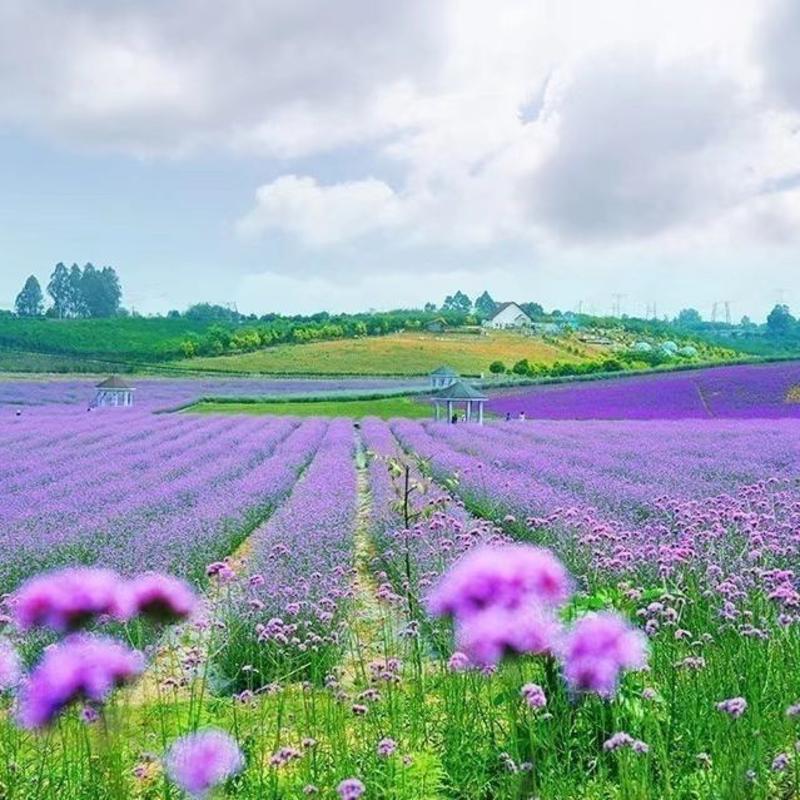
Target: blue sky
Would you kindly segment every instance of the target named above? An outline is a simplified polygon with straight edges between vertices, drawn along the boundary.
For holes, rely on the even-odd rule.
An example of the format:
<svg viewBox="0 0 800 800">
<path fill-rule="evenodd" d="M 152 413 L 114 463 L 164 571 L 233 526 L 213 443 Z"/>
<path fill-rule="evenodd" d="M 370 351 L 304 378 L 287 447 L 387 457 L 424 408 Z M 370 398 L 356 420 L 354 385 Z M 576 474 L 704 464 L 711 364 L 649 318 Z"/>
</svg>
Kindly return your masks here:
<svg viewBox="0 0 800 800">
<path fill-rule="evenodd" d="M 237 304 L 242 311 L 308 312 L 419 304 L 461 288 L 474 295 L 486 287 L 497 299 L 535 299 L 550 307 L 610 310 L 612 292 L 624 293 L 624 310 L 641 314 L 649 303 L 668 315 L 691 303 L 708 315 L 713 302 L 731 300 L 734 315 L 762 316 L 780 296 L 800 311 L 800 288 L 795 278 L 800 250 L 800 60 L 800 6 L 790 0 L 751 0 L 660 3 L 656 0 L 505 0 L 497 5 L 471 0 L 324 3 L 319 0 L 177 0 L 169 4 L 123 0 L 6 0 L 0 9 L 0 306 L 8 307 L 30 272 L 44 282 L 56 261 L 115 265 L 123 280 L 126 305 L 154 313 L 202 300 Z"/>
</svg>

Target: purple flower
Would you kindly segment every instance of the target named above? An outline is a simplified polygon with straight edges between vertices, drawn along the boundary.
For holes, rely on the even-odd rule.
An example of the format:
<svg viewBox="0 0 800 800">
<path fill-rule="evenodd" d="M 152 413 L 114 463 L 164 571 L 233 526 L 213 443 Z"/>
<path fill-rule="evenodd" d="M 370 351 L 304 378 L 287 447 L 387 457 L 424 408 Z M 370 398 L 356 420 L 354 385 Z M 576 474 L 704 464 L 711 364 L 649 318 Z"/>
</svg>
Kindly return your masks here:
<svg viewBox="0 0 800 800">
<path fill-rule="evenodd" d="M 560 631 L 560 625 L 549 612 L 535 606 L 516 609 L 492 607 L 471 616 L 457 625 L 456 638 L 459 649 L 464 652 L 472 663 L 480 666 L 495 665 L 508 653 L 527 654 L 542 654 L 550 652 L 554 646 Z"/>
<path fill-rule="evenodd" d="M 626 732 L 617 732 L 604 742 L 603 747 L 604 751 L 611 752 L 623 748 L 628 748 L 638 754 L 645 754 L 649 752 L 649 746 L 642 740 L 635 739 Z"/>
<path fill-rule="evenodd" d="M 19 656 L 14 649 L 8 642 L 0 641 L 0 692 L 14 687 L 18 684 L 21 674 L 21 669 Z"/>
<path fill-rule="evenodd" d="M 780 753 L 773 759 L 771 767 L 772 771 L 779 772 L 784 771 L 790 763 L 790 756 L 786 753 Z"/>
<path fill-rule="evenodd" d="M 589 614 L 577 622 L 567 636 L 563 646 L 564 674 L 568 684 L 573 690 L 593 692 L 606 697 L 612 696 L 616 691 L 620 673 L 624 670 L 644 668 L 647 660 L 646 640 L 640 632 L 630 627 L 626 620 L 614 613 Z"/>
<path fill-rule="evenodd" d="M 357 800 L 365 793 L 365 786 L 361 781 L 355 778 L 349 778 L 342 781 L 337 788 L 337 792 L 342 800 Z"/>
<path fill-rule="evenodd" d="M 146 573 L 137 577 L 129 583 L 128 590 L 136 613 L 148 616 L 159 622 L 172 622 L 189 617 L 196 604 L 196 596 L 186 582 L 175 577 L 158 573 Z"/>
<path fill-rule="evenodd" d="M 728 714 L 732 717 L 736 719 L 740 718 L 746 710 L 748 705 L 746 699 L 742 697 L 734 697 L 718 702 L 716 705 L 717 710 Z"/>
<path fill-rule="evenodd" d="M 172 781 L 191 796 L 202 799 L 213 788 L 241 770 L 244 765 L 244 758 L 235 740 L 225 732 L 215 729 L 209 729 L 181 737 L 172 744 L 166 757 L 165 764 L 167 773 Z"/>
<path fill-rule="evenodd" d="M 547 703 L 546 695 L 542 687 L 536 684 L 529 683 L 522 686 L 520 691 L 523 698 L 530 708 L 535 709 L 540 709 L 545 707 Z"/>
<path fill-rule="evenodd" d="M 455 563 L 439 582 L 428 598 L 428 608 L 434 616 L 450 615 L 458 619 L 465 619 L 489 607 L 515 609 L 536 602 L 550 606 L 559 606 L 569 598 L 573 586 L 568 573 L 559 560 L 549 551 L 528 545 L 481 546 L 470 551 Z"/>
<path fill-rule="evenodd" d="M 19 722 L 25 728 L 37 728 L 49 724 L 66 706 L 79 699 L 102 703 L 114 688 L 132 681 L 144 669 L 144 659 L 140 653 L 133 651 L 110 639 L 81 635 L 66 639 L 63 643 L 46 649 L 42 660 L 23 684 L 20 697 Z"/>
<path fill-rule="evenodd" d="M 379 756 L 386 758 L 394 754 L 397 748 L 397 744 L 395 740 L 387 737 L 380 740 L 376 749 Z"/>
<path fill-rule="evenodd" d="M 18 590 L 14 601 L 17 626 L 26 631 L 37 626 L 48 627 L 62 633 L 79 628 L 98 616 L 107 615 L 121 619 L 127 618 L 129 612 L 121 579 L 112 570 L 79 567 L 43 574 L 29 580 Z"/>
<path fill-rule="evenodd" d="M 467 655 L 460 651 L 455 651 L 450 657 L 448 661 L 448 668 L 453 672 L 463 672 L 469 669 L 471 665 L 471 663 Z"/>
</svg>

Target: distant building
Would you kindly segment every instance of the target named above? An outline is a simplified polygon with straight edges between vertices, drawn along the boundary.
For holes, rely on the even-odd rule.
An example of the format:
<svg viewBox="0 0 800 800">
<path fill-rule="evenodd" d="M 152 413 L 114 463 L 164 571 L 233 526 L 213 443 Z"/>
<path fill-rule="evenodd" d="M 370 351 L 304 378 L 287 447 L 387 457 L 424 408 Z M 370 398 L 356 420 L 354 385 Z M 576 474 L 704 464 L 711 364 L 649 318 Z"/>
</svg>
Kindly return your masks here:
<svg viewBox="0 0 800 800">
<path fill-rule="evenodd" d="M 95 407 L 131 407 L 134 403 L 134 396 L 135 388 L 130 386 L 118 376 L 112 376 L 107 379 L 96 386 L 96 394 L 92 405 Z"/>
<path fill-rule="evenodd" d="M 514 302 L 506 302 L 498 305 L 495 310 L 494 314 L 483 323 L 485 327 L 497 329 L 509 329 L 530 327 L 533 321 L 530 317 L 519 305 Z"/>
<path fill-rule="evenodd" d="M 444 388 L 453 385 L 459 378 L 459 374 L 449 366 L 443 365 L 430 373 L 430 382 L 431 388 L 435 390 Z"/>
<path fill-rule="evenodd" d="M 440 333 L 445 331 L 447 327 L 447 322 L 442 318 L 437 318 L 432 320 L 425 325 L 425 329 L 429 332 Z"/>
</svg>

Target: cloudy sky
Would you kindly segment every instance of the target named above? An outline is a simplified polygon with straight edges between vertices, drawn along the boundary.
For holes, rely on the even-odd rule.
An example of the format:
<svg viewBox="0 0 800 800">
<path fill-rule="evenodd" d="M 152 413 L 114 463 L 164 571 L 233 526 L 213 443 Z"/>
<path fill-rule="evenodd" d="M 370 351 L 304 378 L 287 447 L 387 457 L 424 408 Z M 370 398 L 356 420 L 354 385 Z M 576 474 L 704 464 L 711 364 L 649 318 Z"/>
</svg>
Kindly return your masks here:
<svg viewBox="0 0 800 800">
<path fill-rule="evenodd" d="M 788 0 L 338 0 L 1 0 L 0 5 L 0 306 L 9 306 L 29 272 L 45 279 L 56 261 L 115 265 L 123 278 L 126 304 L 151 313 L 201 300 L 237 304 L 240 310 L 296 312 L 394 307 L 438 300 L 458 287 L 474 295 L 486 287 L 497 299 L 535 299 L 548 306 L 609 312 L 613 293 L 624 294 L 623 310 L 638 315 L 655 302 L 661 315 L 691 303 L 708 316 L 714 302 L 730 301 L 733 314 L 761 316 L 780 298 L 800 309 L 800 2 Z"/>
</svg>

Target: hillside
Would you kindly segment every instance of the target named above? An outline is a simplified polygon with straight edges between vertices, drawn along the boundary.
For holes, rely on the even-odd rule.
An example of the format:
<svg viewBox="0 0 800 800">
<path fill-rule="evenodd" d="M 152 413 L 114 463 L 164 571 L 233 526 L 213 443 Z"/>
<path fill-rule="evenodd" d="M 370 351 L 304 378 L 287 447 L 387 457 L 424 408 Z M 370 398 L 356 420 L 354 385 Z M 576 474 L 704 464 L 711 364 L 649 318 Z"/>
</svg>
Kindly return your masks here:
<svg viewBox="0 0 800 800">
<path fill-rule="evenodd" d="M 104 360 L 126 363 L 156 362 L 183 356 L 182 343 L 187 336 L 203 334 L 209 324 L 185 319 L 147 318 L 74 319 L 66 320 L 33 318 L 24 319 L 0 314 L 0 369 L 45 368 L 79 370 L 83 361 Z"/>
<path fill-rule="evenodd" d="M 491 332 L 483 335 L 448 333 L 443 335 L 418 332 L 405 332 L 383 336 L 276 346 L 250 353 L 186 360 L 179 365 L 194 369 L 273 374 L 335 374 L 414 375 L 425 374 L 445 363 L 465 375 L 488 373 L 490 363 L 500 360 L 508 367 L 522 359 L 542 364 L 583 362 L 593 360 L 605 352 L 601 349 L 565 341 L 563 345 L 546 342 L 541 339 L 508 332 Z"/>
</svg>

